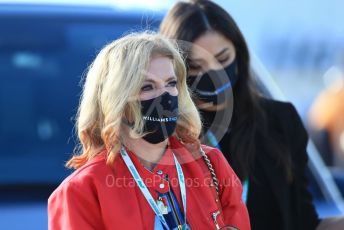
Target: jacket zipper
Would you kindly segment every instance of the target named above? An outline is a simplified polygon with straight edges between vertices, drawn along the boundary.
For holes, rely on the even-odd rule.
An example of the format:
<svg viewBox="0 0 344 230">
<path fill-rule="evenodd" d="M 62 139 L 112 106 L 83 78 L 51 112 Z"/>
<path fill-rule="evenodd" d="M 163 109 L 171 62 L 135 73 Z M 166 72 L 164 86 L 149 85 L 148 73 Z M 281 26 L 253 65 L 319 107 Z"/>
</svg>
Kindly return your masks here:
<svg viewBox="0 0 344 230">
<path fill-rule="evenodd" d="M 168 195 L 169 199 L 172 207 L 173 213 L 175 217 L 176 221 L 177 219 L 178 229 L 181 229 L 182 225 L 182 224 L 178 216 L 175 204 L 174 203 L 173 198 L 169 190 Z"/>
<path fill-rule="evenodd" d="M 172 211 L 176 221 L 177 221 L 178 227 L 178 229 L 182 229 L 182 224 L 180 219 L 179 218 L 175 204 L 173 200 L 172 194 L 171 193 L 172 187 L 170 186 L 169 185 L 170 189 L 167 194 L 170 201 L 172 207 Z M 165 178 L 168 182 L 169 184 L 169 181 L 167 176 L 166 174 Z"/>
</svg>

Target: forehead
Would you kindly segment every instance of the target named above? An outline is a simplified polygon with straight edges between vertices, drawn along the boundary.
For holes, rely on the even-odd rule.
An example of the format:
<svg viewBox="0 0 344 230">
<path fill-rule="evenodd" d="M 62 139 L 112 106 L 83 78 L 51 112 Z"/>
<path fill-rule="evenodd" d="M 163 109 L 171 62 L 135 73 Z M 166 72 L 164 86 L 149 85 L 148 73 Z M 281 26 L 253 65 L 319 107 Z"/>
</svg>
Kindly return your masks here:
<svg viewBox="0 0 344 230">
<path fill-rule="evenodd" d="M 209 31 L 202 35 L 194 41 L 191 49 L 190 56 L 191 59 L 203 59 L 208 56 L 214 56 L 220 52 L 225 48 L 228 48 L 230 52 L 235 52 L 235 49 L 233 43 L 228 39 L 220 33 L 219 33 L 215 31 Z"/>
<path fill-rule="evenodd" d="M 150 61 L 146 74 L 145 74 L 147 79 L 150 78 L 150 79 L 163 78 L 170 78 L 171 76 L 175 76 L 175 73 L 173 64 L 172 59 L 171 59 L 168 57 L 158 55 L 160 56 L 153 56 Z"/>
</svg>

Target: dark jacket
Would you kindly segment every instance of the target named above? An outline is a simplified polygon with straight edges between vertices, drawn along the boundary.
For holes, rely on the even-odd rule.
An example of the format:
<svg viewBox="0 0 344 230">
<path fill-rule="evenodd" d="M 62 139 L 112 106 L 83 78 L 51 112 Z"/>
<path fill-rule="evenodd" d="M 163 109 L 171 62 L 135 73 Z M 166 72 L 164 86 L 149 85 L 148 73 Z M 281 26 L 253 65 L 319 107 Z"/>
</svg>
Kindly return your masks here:
<svg viewBox="0 0 344 230">
<path fill-rule="evenodd" d="M 312 202 L 312 198 L 307 189 L 308 183 L 305 174 L 305 170 L 308 159 L 306 149 L 308 139 L 308 135 L 296 110 L 292 104 L 265 99 L 261 99 L 260 105 L 266 114 L 266 128 L 267 132 L 270 137 L 270 141 L 258 135 L 256 137 L 256 152 L 253 171 L 250 174 L 250 179 L 247 206 L 250 214 L 251 226 L 253 230 L 268 229 L 295 230 L 311 230 L 315 229 L 319 222 L 317 214 Z M 289 182 L 281 166 L 274 156 L 274 150 L 270 148 L 270 142 L 275 140 L 280 142 L 284 145 L 286 154 L 290 154 L 292 177 L 292 181 Z M 226 135 L 221 141 L 220 146 L 228 145 L 230 137 L 230 135 Z M 228 157 L 230 163 L 230 155 L 225 153 Z M 221 147 L 222 151 L 226 149 Z"/>
</svg>

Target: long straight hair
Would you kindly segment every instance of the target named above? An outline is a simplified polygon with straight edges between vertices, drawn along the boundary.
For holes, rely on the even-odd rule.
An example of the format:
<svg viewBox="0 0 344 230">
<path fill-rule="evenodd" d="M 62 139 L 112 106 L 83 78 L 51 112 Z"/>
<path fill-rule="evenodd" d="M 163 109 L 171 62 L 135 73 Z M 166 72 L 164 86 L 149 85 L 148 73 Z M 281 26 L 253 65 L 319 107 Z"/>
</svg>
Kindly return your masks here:
<svg viewBox="0 0 344 230">
<path fill-rule="evenodd" d="M 254 160 L 256 153 L 256 139 L 258 135 L 268 141 L 271 139 L 267 133 L 266 116 L 260 105 L 260 96 L 252 80 L 250 73 L 250 60 L 248 48 L 244 38 L 239 28 L 231 16 L 222 8 L 213 2 L 206 0 L 196 0 L 187 2 L 178 2 L 172 7 L 163 20 L 160 26 L 160 33 L 169 38 L 182 41 L 193 42 L 208 31 L 214 31 L 220 33 L 233 43 L 236 50 L 236 56 L 239 78 L 233 90 L 234 102 L 234 107 L 231 125 L 230 157 L 228 153 L 224 153 L 227 159 L 241 180 L 247 178 L 254 164 Z M 290 174 L 288 154 L 280 148 L 280 144 L 275 141 L 270 146 L 277 154 L 277 158 L 282 164 L 285 169 L 288 179 Z M 184 53 L 186 61 L 190 51 L 186 49 Z"/>
</svg>

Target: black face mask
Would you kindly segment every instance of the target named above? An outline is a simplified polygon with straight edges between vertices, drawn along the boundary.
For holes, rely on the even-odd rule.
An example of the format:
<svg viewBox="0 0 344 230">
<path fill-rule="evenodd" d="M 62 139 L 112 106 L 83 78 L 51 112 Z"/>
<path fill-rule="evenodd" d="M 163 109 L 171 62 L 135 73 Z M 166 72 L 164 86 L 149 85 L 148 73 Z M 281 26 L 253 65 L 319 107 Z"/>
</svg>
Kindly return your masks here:
<svg viewBox="0 0 344 230">
<path fill-rule="evenodd" d="M 226 94 L 228 98 L 228 94 L 232 88 L 233 89 L 238 80 L 238 75 L 236 69 L 238 65 L 235 59 L 233 62 L 223 69 L 219 70 L 210 70 L 202 75 L 198 76 L 189 76 L 187 79 L 187 84 L 199 99 L 205 102 L 211 102 L 216 105 L 223 103 L 226 99 Z"/>
<path fill-rule="evenodd" d="M 175 130 L 177 122 L 178 116 L 178 96 L 172 96 L 166 92 L 160 96 L 152 99 L 148 100 L 141 101 L 141 112 L 143 117 L 144 123 L 144 132 L 147 133 L 143 138 L 145 140 L 150 143 L 155 144 L 159 143 L 165 140 L 172 135 Z"/>
</svg>

